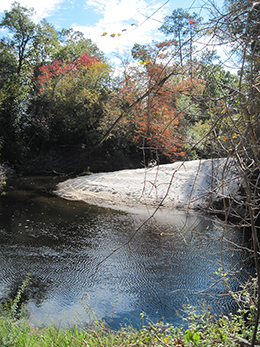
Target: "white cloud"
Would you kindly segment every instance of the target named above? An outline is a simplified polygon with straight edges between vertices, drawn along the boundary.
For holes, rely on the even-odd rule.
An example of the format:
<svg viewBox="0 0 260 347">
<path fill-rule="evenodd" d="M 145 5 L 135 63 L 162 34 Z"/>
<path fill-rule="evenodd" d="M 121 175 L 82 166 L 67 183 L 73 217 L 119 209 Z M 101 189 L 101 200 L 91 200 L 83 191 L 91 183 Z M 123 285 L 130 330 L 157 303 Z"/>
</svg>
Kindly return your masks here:
<svg viewBox="0 0 260 347">
<path fill-rule="evenodd" d="M 149 43 L 153 40 L 163 40 L 163 35 L 157 30 L 166 15 L 170 13 L 168 5 L 164 6 L 159 10 L 165 0 L 85 0 L 85 7 L 80 11 L 85 11 L 87 18 L 91 18 L 91 13 L 97 19 L 96 23 L 90 24 L 83 26 L 77 24 L 77 18 L 72 16 L 71 20 L 76 24 L 68 24 L 68 27 L 72 27 L 76 30 L 83 32 L 86 38 L 90 38 L 107 56 L 116 51 L 122 52 L 131 48 L 136 43 L 144 44 Z M 46 0 L 42 1 L 28 0 L 18 0 L 22 6 L 34 8 L 37 15 L 32 19 L 35 21 L 51 16 L 56 10 L 58 15 L 63 2 L 65 4 L 69 1 L 63 0 Z M 0 13 L 6 10 L 10 10 L 14 0 L 7 0 L 0 3 Z M 107 32 L 106 36 L 101 36 L 103 32 Z M 77 0 L 71 2 L 77 5 Z M 109 35 L 115 34 L 114 39 Z M 121 33 L 121 36 L 116 35 Z M 126 31 L 121 30 L 126 29 Z"/>
<path fill-rule="evenodd" d="M 39 20 L 48 16 L 59 8 L 59 5 L 65 0 L 46 0 L 42 1 L 28 0 L 18 0 L 19 3 L 23 6 L 28 8 L 32 8 L 36 11 L 36 15 L 34 19 L 35 21 Z M 5 11 L 5 10 L 9 11 L 14 0 L 5 0 L 0 3 L 0 13 Z"/>
<path fill-rule="evenodd" d="M 86 0 L 86 9 L 99 13 L 102 17 L 95 25 L 89 26 L 81 26 L 73 25 L 73 28 L 84 33 L 86 37 L 90 37 L 98 46 L 103 52 L 107 54 L 118 51 L 122 51 L 131 47 L 136 43 L 146 44 L 154 39 L 159 39 L 162 35 L 157 30 L 160 25 L 160 21 L 163 21 L 164 17 L 168 14 L 166 6 L 161 9 L 157 12 L 156 11 L 163 4 L 157 2 L 155 5 L 152 1 L 136 0 Z M 107 32 L 107 36 L 101 36 L 103 32 Z M 150 16 L 155 12 L 156 12 L 149 20 L 146 18 Z M 110 37 L 111 33 L 115 35 L 115 37 Z"/>
<path fill-rule="evenodd" d="M 88 8 L 94 8 L 94 11 L 97 13 L 103 12 L 105 10 L 107 2 L 106 0 L 87 0 L 86 3 L 86 7 L 85 5 L 86 10 Z"/>
</svg>

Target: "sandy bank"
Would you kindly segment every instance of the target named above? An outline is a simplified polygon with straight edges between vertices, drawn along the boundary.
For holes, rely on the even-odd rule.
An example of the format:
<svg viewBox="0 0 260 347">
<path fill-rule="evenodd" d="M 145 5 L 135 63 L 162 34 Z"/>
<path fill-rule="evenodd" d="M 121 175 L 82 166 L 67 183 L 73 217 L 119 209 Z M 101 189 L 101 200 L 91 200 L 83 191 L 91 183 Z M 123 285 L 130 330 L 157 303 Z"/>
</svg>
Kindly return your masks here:
<svg viewBox="0 0 260 347">
<path fill-rule="evenodd" d="M 148 206 L 158 206 L 158 204 L 167 209 L 186 208 L 195 209 L 205 207 L 211 199 L 215 199 L 225 195 L 235 195 L 240 181 L 239 174 L 230 161 L 224 158 L 219 159 L 207 160 L 200 160 L 185 162 L 179 162 L 147 168 L 131 170 L 124 170 L 107 173 L 101 173 L 79 177 L 65 181 L 59 184 L 55 192 L 57 195 L 67 199 L 78 200 L 91 204 L 118 209 L 127 210 L 131 208 L 136 208 Z"/>
</svg>

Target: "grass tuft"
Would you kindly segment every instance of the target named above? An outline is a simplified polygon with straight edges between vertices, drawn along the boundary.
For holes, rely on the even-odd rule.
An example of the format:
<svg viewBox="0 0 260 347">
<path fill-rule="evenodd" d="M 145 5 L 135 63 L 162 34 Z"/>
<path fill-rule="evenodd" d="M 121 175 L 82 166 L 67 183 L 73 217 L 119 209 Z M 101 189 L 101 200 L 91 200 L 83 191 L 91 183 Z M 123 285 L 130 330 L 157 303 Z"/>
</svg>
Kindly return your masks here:
<svg viewBox="0 0 260 347">
<path fill-rule="evenodd" d="M 141 314 L 141 319 L 146 318 L 147 325 L 139 329 L 135 329 L 131 326 L 124 326 L 119 331 L 110 330 L 102 320 L 96 320 L 94 326 L 60 328 L 52 324 L 44 327 L 38 328 L 29 323 L 23 312 L 19 307 L 21 296 L 28 284 L 29 280 L 29 275 L 22 285 L 13 301 L 1 307 L 0 322 L 0 347 L 7 347 L 15 346 L 20 347 L 41 347 L 45 346 L 52 347 L 77 347 L 81 346 L 90 347 L 100 347 L 145 346 L 150 347 L 157 346 L 166 347 L 173 346 L 177 347 L 190 346 L 202 346 L 206 347 L 219 346 L 250 346 L 254 326 L 255 312 L 255 308 L 252 308 L 252 302 L 256 303 L 257 299 L 252 297 L 249 290 L 243 292 L 246 301 L 251 303 L 245 307 L 235 315 L 223 316 L 219 317 L 211 313 L 211 308 L 207 304 L 205 300 L 198 302 L 198 307 L 188 305 L 184 305 L 181 313 L 184 325 L 180 327 L 175 327 L 161 320 L 156 323 L 151 323 L 145 313 Z M 257 334 L 257 345 L 260 345 L 260 333 Z"/>
</svg>

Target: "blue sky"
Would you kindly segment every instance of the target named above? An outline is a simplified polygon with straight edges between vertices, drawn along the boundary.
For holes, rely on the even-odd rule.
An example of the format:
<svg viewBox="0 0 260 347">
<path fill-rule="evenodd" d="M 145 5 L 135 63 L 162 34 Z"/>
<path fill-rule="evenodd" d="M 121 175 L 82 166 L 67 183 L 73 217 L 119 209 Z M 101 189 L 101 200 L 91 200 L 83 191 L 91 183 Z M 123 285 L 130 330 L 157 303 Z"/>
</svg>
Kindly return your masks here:
<svg viewBox="0 0 260 347">
<path fill-rule="evenodd" d="M 27 7 L 33 7 L 36 12 L 35 22 L 45 17 L 58 30 L 71 27 L 76 30 L 83 32 L 86 38 L 90 38 L 108 57 L 112 57 L 113 53 L 117 52 L 121 53 L 125 51 L 129 51 L 136 42 L 143 44 L 149 43 L 153 40 L 161 41 L 166 37 L 157 30 L 166 15 L 170 15 L 174 9 L 181 7 L 199 13 L 204 17 L 206 16 L 205 7 L 211 1 L 199 0 L 162 0 L 44 0 L 40 1 L 30 0 L 19 0 L 20 4 Z M 13 0 L 1 1 L 0 8 L 0 15 L 2 16 L 4 10 L 10 10 Z M 222 6 L 224 0 L 214 0 L 218 6 Z M 104 32 L 108 32 L 106 36 L 101 36 Z M 115 37 L 111 37 L 110 34 L 115 34 Z"/>
</svg>

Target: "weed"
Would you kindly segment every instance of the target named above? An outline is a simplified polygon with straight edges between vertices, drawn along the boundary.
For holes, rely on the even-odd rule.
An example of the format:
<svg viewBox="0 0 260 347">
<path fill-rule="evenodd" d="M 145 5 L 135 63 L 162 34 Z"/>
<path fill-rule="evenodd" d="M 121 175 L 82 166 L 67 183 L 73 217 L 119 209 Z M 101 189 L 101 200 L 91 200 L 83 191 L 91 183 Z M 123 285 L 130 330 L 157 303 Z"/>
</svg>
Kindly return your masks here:
<svg viewBox="0 0 260 347">
<path fill-rule="evenodd" d="M 0 345 L 4 347 L 14 346 L 25 347 L 37 346 L 38 347 L 50 346 L 57 347 L 77 347 L 81 346 L 90 347 L 120 347 L 124 346 L 149 347 L 157 346 L 163 347 L 176 346 L 174 347 L 193 346 L 198 346 L 209 347 L 216 346 L 220 347 L 233 346 L 248 346 L 253 333 L 254 321 L 257 298 L 254 288 L 257 283 L 253 280 L 241 291 L 240 295 L 233 293 L 236 300 L 239 300 L 241 307 L 236 315 L 222 316 L 218 317 L 211 312 L 211 308 L 203 298 L 196 307 L 191 305 L 184 305 L 182 310 L 184 326 L 176 327 L 164 322 L 163 318 L 155 323 L 151 322 L 145 313 L 141 313 L 141 319 L 146 321 L 146 325 L 139 329 L 135 329 L 131 326 L 123 326 L 118 332 L 108 328 L 107 324 L 97 318 L 89 325 L 82 327 L 77 326 L 62 328 L 52 325 L 40 328 L 33 327 L 26 319 L 19 308 L 19 303 L 23 292 L 28 284 L 29 276 L 24 282 L 18 292 L 14 300 L 2 307 L 0 319 Z M 259 346 L 260 336 L 259 333 L 256 339 Z M 243 300 L 243 308 L 241 303 Z"/>
</svg>

